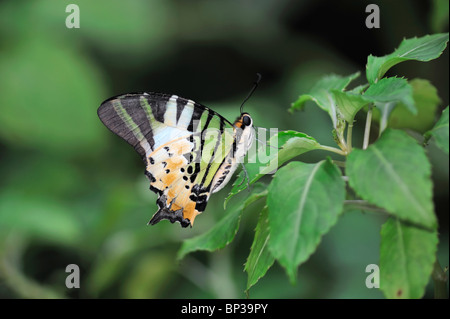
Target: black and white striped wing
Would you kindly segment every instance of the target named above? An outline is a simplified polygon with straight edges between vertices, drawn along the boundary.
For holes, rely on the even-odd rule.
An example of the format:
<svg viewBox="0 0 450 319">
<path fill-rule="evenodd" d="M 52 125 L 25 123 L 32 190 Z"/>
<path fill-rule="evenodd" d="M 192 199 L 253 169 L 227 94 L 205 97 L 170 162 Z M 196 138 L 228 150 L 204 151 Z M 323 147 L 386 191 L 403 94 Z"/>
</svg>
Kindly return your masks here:
<svg viewBox="0 0 450 319">
<path fill-rule="evenodd" d="M 233 125 L 217 113 L 202 105 L 175 95 L 169 95 L 154 93 L 139 93 L 122 95 L 106 100 L 98 110 L 98 115 L 101 120 L 109 129 L 132 145 L 147 165 L 146 174 L 150 181 L 150 189 L 159 195 L 157 202 L 159 209 L 150 221 L 152 225 L 166 218 L 172 222 L 178 221 L 184 227 L 193 224 L 195 217 L 205 209 L 213 186 L 214 178 L 219 168 L 230 153 L 234 140 Z"/>
</svg>

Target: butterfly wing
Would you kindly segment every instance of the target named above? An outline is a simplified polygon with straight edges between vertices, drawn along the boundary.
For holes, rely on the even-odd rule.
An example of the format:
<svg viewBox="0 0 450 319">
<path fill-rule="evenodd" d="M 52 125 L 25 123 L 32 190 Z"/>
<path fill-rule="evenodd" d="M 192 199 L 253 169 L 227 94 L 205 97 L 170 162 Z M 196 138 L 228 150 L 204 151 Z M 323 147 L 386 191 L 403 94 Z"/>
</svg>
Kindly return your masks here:
<svg viewBox="0 0 450 319">
<path fill-rule="evenodd" d="M 146 164 L 146 174 L 150 181 L 150 189 L 159 195 L 157 202 L 159 209 L 148 223 L 155 224 L 164 218 L 172 222 L 178 221 L 184 227 L 193 224 L 195 217 L 205 209 L 213 186 L 214 178 L 218 170 L 231 150 L 234 142 L 233 125 L 217 113 L 202 105 L 180 97 L 154 93 L 141 93 L 123 95 L 109 99 L 102 104 L 98 111 L 99 118 L 110 130 L 131 144 L 140 155 Z"/>
</svg>

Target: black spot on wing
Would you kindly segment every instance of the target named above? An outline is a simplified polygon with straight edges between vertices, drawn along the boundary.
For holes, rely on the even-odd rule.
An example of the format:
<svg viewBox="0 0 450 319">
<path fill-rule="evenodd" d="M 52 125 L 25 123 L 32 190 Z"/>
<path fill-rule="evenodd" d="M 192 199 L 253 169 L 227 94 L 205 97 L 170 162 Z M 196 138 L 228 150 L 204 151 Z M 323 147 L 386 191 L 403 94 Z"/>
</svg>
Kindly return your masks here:
<svg viewBox="0 0 450 319">
<path fill-rule="evenodd" d="M 154 176 L 148 171 L 146 169 L 145 174 L 150 181 L 150 182 L 154 183 L 152 182 L 156 182 L 156 180 Z"/>
<path fill-rule="evenodd" d="M 163 191 L 159 189 L 158 189 L 155 187 L 151 185 L 150 185 L 149 189 L 155 193 L 161 196 L 163 193 Z"/>
<path fill-rule="evenodd" d="M 195 209 L 200 212 L 202 212 L 205 210 L 207 203 L 208 200 L 207 189 L 204 188 L 197 184 L 196 184 L 192 187 L 191 192 L 191 194 L 189 198 L 196 203 Z"/>
<path fill-rule="evenodd" d="M 195 209 L 200 212 L 202 212 L 206 209 L 207 201 L 207 195 L 202 195 L 197 198 Z"/>
</svg>

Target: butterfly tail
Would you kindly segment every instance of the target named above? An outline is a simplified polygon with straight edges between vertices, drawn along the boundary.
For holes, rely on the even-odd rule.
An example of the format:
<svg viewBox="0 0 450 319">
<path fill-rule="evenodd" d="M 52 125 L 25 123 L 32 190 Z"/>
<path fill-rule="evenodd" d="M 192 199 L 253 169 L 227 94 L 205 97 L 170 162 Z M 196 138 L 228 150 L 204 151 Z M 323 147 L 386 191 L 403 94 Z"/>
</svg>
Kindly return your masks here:
<svg viewBox="0 0 450 319">
<path fill-rule="evenodd" d="M 174 213 L 170 212 L 166 209 L 161 209 L 156 212 L 148 223 L 150 225 L 154 225 L 164 219 L 168 219 L 171 223 L 178 222 L 180 223 L 183 228 L 185 228 L 191 225 L 190 221 L 188 219 L 184 219 L 182 216 L 182 212 L 179 213 L 181 214 L 174 215 Z"/>
<path fill-rule="evenodd" d="M 178 222 L 179 222 L 183 228 L 190 226 L 192 227 L 190 220 L 186 218 L 183 218 L 183 211 L 182 209 L 174 211 L 170 210 L 170 208 L 164 206 L 165 199 L 165 195 L 161 195 L 157 202 L 160 207 L 158 211 L 156 212 L 148 223 L 148 224 L 153 225 L 157 224 L 159 222 L 164 219 L 168 219 L 171 223 Z"/>
</svg>

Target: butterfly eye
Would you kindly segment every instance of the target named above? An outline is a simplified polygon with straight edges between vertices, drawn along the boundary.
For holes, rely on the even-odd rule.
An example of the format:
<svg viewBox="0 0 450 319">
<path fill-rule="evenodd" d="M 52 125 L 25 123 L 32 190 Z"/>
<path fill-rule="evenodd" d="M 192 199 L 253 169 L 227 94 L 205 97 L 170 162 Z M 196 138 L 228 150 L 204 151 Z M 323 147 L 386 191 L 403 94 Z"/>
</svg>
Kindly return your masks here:
<svg viewBox="0 0 450 319">
<path fill-rule="evenodd" d="M 250 126 L 251 122 L 251 120 L 249 116 L 245 115 L 243 118 L 243 124 L 246 126 Z"/>
</svg>

